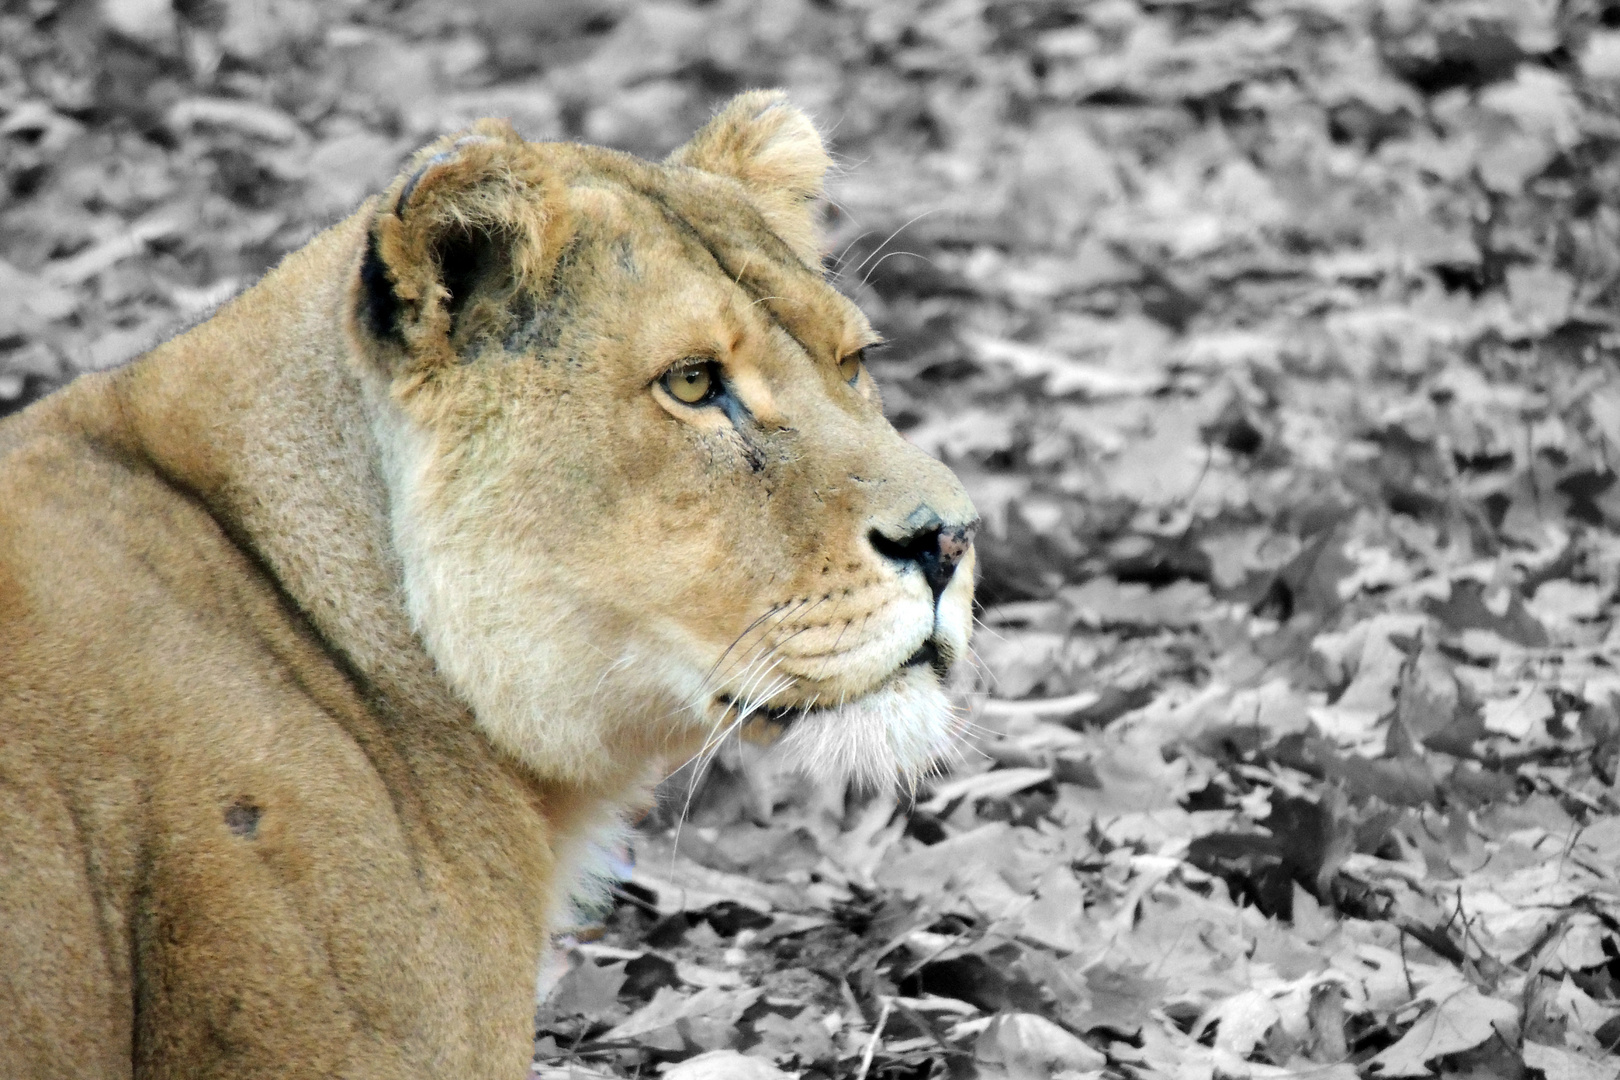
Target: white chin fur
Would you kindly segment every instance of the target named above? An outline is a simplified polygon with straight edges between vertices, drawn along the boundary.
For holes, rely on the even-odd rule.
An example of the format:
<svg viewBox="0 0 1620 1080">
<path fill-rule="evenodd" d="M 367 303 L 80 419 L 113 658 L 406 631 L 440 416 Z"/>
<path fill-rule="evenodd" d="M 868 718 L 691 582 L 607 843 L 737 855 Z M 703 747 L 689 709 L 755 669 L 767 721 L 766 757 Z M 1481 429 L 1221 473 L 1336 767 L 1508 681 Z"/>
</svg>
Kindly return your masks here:
<svg viewBox="0 0 1620 1080">
<path fill-rule="evenodd" d="M 956 754 L 963 723 L 931 670 L 921 667 L 858 699 L 833 707 L 815 709 L 795 721 L 773 749 L 790 764 L 819 780 L 837 783 L 854 782 L 865 789 L 890 790 L 897 782 L 909 789 Z"/>
</svg>

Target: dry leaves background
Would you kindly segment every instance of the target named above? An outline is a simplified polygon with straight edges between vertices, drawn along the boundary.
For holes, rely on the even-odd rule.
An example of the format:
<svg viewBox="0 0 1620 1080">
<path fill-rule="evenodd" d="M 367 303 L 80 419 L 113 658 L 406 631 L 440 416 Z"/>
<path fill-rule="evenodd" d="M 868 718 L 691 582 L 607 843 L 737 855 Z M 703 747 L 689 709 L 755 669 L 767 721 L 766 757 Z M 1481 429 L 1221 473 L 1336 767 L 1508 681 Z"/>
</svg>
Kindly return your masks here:
<svg viewBox="0 0 1620 1080">
<path fill-rule="evenodd" d="M 529 138 L 585 138 L 657 155 L 737 88 L 780 84 L 822 119 L 846 164 L 828 220 L 840 279 L 897 345 L 874 362 L 896 424 L 963 474 L 986 518 L 975 746 L 960 770 L 909 802 L 815 789 L 732 747 L 687 800 L 687 774 L 641 831 L 615 907 L 562 959 L 538 1021 L 538 1075 L 712 1077 L 1397 1076 L 1616 1077 L 1620 1034 L 1620 628 L 1620 385 L 1614 315 L 1620 268 L 1620 4 L 1548 0 L 596 0 L 379 3 L 369 0 L 3 0 L 0 38 L 0 401 L 9 411 L 78 372 L 111 366 L 204 312 L 383 183 L 410 149 L 479 115 L 508 115 Z"/>
</svg>

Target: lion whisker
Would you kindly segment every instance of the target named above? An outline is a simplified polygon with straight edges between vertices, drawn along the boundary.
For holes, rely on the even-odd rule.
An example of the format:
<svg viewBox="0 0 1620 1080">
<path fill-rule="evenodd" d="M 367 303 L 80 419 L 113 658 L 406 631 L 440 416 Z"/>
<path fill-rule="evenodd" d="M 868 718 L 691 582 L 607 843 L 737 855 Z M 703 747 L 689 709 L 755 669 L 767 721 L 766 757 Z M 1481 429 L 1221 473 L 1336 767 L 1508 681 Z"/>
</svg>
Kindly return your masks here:
<svg viewBox="0 0 1620 1080">
<path fill-rule="evenodd" d="M 1008 640 L 1006 636 L 985 622 L 978 614 L 975 613 L 971 616 L 973 624 L 985 633 L 1004 641 Z"/>
<path fill-rule="evenodd" d="M 910 255 L 934 266 L 934 261 L 915 252 L 897 250 L 885 254 L 872 265 L 863 277 L 861 284 L 864 285 L 869 281 L 870 277 L 882 263 L 888 259 L 897 255 Z"/>
<path fill-rule="evenodd" d="M 777 654 L 784 645 L 812 627 L 805 626 L 800 628 L 781 640 L 770 645 L 763 655 L 768 656 Z M 829 598 L 824 596 L 811 603 L 801 612 L 796 613 L 801 617 L 810 613 Z M 762 632 L 769 633 L 778 626 L 790 616 L 791 610 L 781 612 L 774 625 L 764 628 Z M 749 661 L 742 669 L 745 673 L 750 669 L 755 661 Z M 798 606 L 808 602 L 808 598 L 804 601 L 800 601 Z M 716 679 L 715 684 L 725 680 Z M 707 691 L 709 685 L 704 685 L 704 690 Z"/>
<path fill-rule="evenodd" d="M 725 660 L 748 635 L 757 629 L 768 634 L 773 627 L 761 625 L 774 618 L 777 625 L 794 614 L 794 609 L 808 605 L 801 614 L 806 614 L 828 598 L 824 596 L 812 602 L 809 597 L 773 606 L 752 622 L 735 638 L 715 664 L 704 680 L 705 685 L 716 676 Z"/>
<path fill-rule="evenodd" d="M 890 243 L 898 235 L 913 224 L 925 217 L 941 211 L 943 207 L 935 207 L 918 214 L 913 217 L 896 229 L 868 255 L 866 259 L 856 266 L 852 272 L 858 272 Z"/>
<path fill-rule="evenodd" d="M 672 843 L 670 877 L 674 875 L 674 861 L 677 854 L 683 825 L 688 816 L 695 793 L 709 767 L 719 752 L 726 738 L 740 729 L 769 698 L 792 683 L 791 677 L 769 683 L 767 692 L 762 698 L 740 710 L 736 718 L 724 727 L 681 767 L 694 766 L 687 788 L 686 798 L 676 824 L 675 834 Z"/>
<path fill-rule="evenodd" d="M 721 666 L 741 642 L 745 638 L 769 618 L 793 606 L 807 602 L 809 598 L 772 606 L 750 623 L 726 648 L 700 683 L 700 691 L 707 688 L 720 670 Z"/>
<path fill-rule="evenodd" d="M 845 270 L 844 263 L 846 254 L 861 240 L 872 234 L 872 230 L 863 230 L 850 240 L 833 258 L 836 268 L 833 273 L 835 280 L 841 279 Z"/>
<path fill-rule="evenodd" d="M 689 815 L 691 806 L 697 787 L 723 740 L 743 722 L 740 717 L 720 731 L 714 742 L 714 752 L 699 762 L 699 755 L 695 755 L 683 765 L 682 769 L 693 766 L 692 774 L 687 786 L 686 797 L 680 814 L 678 815 L 672 840 L 669 875 L 673 880 L 675 869 L 675 862 L 684 825 Z"/>
</svg>

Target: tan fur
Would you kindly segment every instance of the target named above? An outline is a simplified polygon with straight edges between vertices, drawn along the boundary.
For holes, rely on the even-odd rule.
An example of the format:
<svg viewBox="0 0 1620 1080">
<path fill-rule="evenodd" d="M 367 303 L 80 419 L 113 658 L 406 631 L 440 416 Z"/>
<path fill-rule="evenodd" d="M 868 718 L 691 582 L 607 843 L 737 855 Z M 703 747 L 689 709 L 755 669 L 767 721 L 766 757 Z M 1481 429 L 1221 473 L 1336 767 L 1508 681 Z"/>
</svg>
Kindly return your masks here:
<svg viewBox="0 0 1620 1080">
<path fill-rule="evenodd" d="M 0 426 L 0 1072 L 9 1077 L 522 1077 L 529 1056 L 533 977 L 593 842 L 667 768 L 758 709 L 830 705 L 799 715 L 784 744 L 809 767 L 879 780 L 915 774 L 947 747 L 956 727 L 932 668 L 901 665 L 929 640 L 947 663 L 967 647 L 972 553 L 936 603 L 919 573 L 876 553 L 869 534 L 903 532 L 922 515 L 965 526 L 974 511 L 950 472 L 904 443 L 884 421 L 868 374 L 847 385 L 837 364 L 873 338 L 862 315 L 821 280 L 810 206 L 828 162 L 811 124 L 774 94 L 747 94 L 662 166 L 587 146 L 527 144 L 494 121 L 426 148 L 390 189 L 298 252 L 207 322 L 118 371 L 86 377 Z M 739 409 L 683 406 L 661 388 L 662 372 L 694 355 L 717 363 Z"/>
</svg>

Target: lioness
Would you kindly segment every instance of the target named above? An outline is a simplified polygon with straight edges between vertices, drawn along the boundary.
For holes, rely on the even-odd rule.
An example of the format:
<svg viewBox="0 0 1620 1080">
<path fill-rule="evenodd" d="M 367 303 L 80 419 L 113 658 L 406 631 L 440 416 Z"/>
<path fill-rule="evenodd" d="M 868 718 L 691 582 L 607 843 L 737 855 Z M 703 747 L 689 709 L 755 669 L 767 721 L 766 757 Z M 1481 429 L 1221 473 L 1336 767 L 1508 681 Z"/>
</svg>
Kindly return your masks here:
<svg viewBox="0 0 1620 1080">
<path fill-rule="evenodd" d="M 549 934 L 588 872 L 594 838 L 646 795 L 659 770 L 745 719 L 782 727 L 785 750 L 834 775 L 914 775 L 950 742 L 956 725 L 940 684 L 969 641 L 975 511 L 951 472 L 902 440 L 884 419 L 861 351 L 876 341 L 865 317 L 823 279 L 812 208 L 829 161 L 812 124 L 773 91 L 743 94 L 661 165 L 586 145 L 526 143 L 497 121 L 427 147 L 394 183 L 202 324 L 119 370 L 83 378 L 0 425 L 0 1073 L 7 1077 L 522 1077 L 530 1056 L 534 980 Z"/>
</svg>

